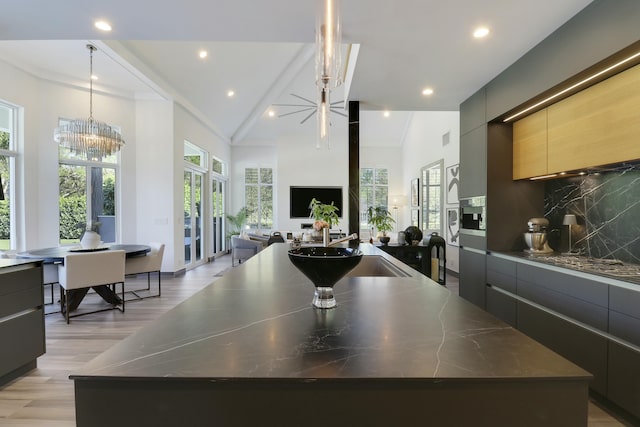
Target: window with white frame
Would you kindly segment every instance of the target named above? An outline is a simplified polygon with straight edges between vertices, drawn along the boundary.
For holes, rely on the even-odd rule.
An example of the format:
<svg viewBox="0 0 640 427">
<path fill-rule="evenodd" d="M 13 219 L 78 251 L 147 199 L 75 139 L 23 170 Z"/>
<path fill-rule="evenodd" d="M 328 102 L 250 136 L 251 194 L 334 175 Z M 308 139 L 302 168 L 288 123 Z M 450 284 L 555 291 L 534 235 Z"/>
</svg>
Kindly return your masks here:
<svg viewBox="0 0 640 427">
<path fill-rule="evenodd" d="M 247 225 L 251 228 L 256 229 L 271 229 L 273 226 L 273 168 L 245 168 L 245 205 L 249 213 L 247 221 Z"/>
<path fill-rule="evenodd" d="M 360 168 L 360 229 L 369 229 L 367 218 L 367 211 L 370 206 L 375 207 L 382 206 L 388 209 L 388 169 L 384 168 Z"/>
<path fill-rule="evenodd" d="M 431 232 L 435 231 L 442 234 L 442 212 L 444 192 L 443 191 L 443 159 L 421 168 L 422 204 L 422 218 L 421 229 L 425 232 Z"/>
<path fill-rule="evenodd" d="M 86 228 L 90 226 L 98 232 L 104 242 L 116 242 L 117 206 L 118 195 L 117 177 L 119 169 L 117 153 L 104 157 L 94 157 L 90 158 L 83 154 L 78 154 L 64 147 L 59 147 L 59 240 L 61 244 L 77 243 Z M 61 119 L 58 126 L 62 126 L 66 120 Z"/>
<path fill-rule="evenodd" d="M 16 107 L 0 102 L 0 250 L 16 249 L 17 245 L 15 229 L 15 208 L 16 204 L 11 202 L 15 193 L 14 189 L 15 179 L 15 163 L 18 155 L 17 146 L 17 142 L 18 116 Z"/>
</svg>

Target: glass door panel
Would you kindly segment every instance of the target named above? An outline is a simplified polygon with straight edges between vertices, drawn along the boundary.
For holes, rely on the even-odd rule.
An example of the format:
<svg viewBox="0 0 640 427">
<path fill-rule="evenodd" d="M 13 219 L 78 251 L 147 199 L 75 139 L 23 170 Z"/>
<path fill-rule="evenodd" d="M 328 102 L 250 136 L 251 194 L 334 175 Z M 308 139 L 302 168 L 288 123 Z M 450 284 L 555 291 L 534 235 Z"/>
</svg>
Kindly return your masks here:
<svg viewBox="0 0 640 427">
<path fill-rule="evenodd" d="M 192 211 L 192 202 L 191 204 L 192 196 L 192 171 L 185 171 L 184 174 L 184 227 L 185 265 L 189 265 L 192 259 L 191 255 L 192 241 L 191 237 Z"/>
<path fill-rule="evenodd" d="M 211 212 L 211 224 L 213 248 L 212 250 L 214 256 L 221 254 L 226 250 L 224 218 L 224 182 L 213 177 L 211 184 L 212 193 L 211 196 L 212 205 Z"/>
</svg>

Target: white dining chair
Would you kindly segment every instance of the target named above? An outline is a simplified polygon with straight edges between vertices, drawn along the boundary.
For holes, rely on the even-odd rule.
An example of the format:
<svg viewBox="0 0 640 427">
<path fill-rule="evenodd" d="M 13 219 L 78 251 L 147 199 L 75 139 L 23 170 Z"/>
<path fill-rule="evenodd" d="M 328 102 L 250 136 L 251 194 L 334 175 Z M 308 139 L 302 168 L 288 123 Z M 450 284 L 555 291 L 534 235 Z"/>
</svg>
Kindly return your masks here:
<svg viewBox="0 0 640 427">
<path fill-rule="evenodd" d="M 60 285 L 60 299 L 61 309 L 67 322 L 71 322 L 69 318 L 119 308 L 123 313 L 125 309 L 124 293 L 125 259 L 125 250 L 105 250 L 105 251 L 82 253 L 69 253 L 64 258 L 64 263 L 58 266 L 58 281 Z M 103 298 L 109 297 L 111 307 L 78 314 L 73 316 L 69 314 L 84 296 L 92 286 Z M 118 298 L 115 292 L 115 288 L 118 283 L 122 283 L 122 298 Z M 74 303 L 68 298 L 76 292 Z"/>
<path fill-rule="evenodd" d="M 151 248 L 150 252 L 145 255 L 147 256 L 139 256 L 127 258 L 125 262 L 125 276 L 147 273 L 147 286 L 146 290 L 150 292 L 150 277 L 151 273 L 157 273 L 158 277 L 158 293 L 154 295 L 150 295 L 142 297 L 137 294 L 138 291 L 145 290 L 141 289 L 130 291 L 139 299 L 150 297 L 161 296 L 161 268 L 165 244 L 152 241 L 149 245 Z"/>
</svg>

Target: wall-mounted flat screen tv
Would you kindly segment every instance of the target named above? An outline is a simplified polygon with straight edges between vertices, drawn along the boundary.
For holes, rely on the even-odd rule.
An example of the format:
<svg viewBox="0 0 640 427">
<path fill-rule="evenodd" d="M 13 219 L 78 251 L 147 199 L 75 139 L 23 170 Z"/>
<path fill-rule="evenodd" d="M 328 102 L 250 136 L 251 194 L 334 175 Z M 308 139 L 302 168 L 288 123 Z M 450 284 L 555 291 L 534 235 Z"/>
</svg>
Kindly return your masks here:
<svg viewBox="0 0 640 427">
<path fill-rule="evenodd" d="M 310 214 L 310 210 L 309 206 L 312 199 L 315 198 L 325 204 L 330 204 L 332 201 L 338 208 L 338 217 L 343 218 L 343 192 L 342 187 L 312 187 L 290 186 L 290 218 L 309 218 Z"/>
</svg>

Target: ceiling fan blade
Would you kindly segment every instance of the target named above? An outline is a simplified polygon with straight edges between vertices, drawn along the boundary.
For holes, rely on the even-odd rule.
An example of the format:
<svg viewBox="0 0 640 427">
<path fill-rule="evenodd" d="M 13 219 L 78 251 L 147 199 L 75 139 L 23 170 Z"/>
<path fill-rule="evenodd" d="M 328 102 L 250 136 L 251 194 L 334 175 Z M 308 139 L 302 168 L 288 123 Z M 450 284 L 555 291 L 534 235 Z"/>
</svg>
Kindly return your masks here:
<svg viewBox="0 0 640 427">
<path fill-rule="evenodd" d="M 316 105 L 316 102 L 313 101 L 301 96 L 291 93 L 290 95 L 303 100 L 308 102 L 312 105 Z"/>
<path fill-rule="evenodd" d="M 330 109 L 331 112 L 342 116 L 344 117 L 348 117 L 348 115 L 343 113 L 339 111 L 333 110 L 335 109 Z"/>
<path fill-rule="evenodd" d="M 278 115 L 279 119 L 281 117 L 284 117 L 290 115 L 296 114 L 301 112 L 308 111 L 314 109 L 313 107 L 308 107 L 310 108 L 307 108 L 295 111 L 282 114 Z"/>
<path fill-rule="evenodd" d="M 313 107 L 306 104 L 272 104 L 270 105 L 276 106 L 293 107 L 302 107 L 313 108 Z"/>
<path fill-rule="evenodd" d="M 300 124 L 303 124 L 316 113 L 317 110 L 315 108 L 313 111 L 300 122 Z"/>
<path fill-rule="evenodd" d="M 344 103 L 344 100 L 340 101 L 335 101 L 330 103 L 331 106 Z"/>
</svg>

